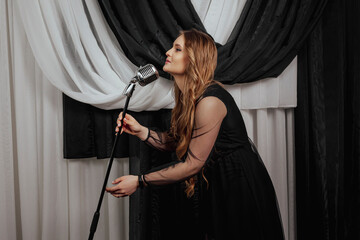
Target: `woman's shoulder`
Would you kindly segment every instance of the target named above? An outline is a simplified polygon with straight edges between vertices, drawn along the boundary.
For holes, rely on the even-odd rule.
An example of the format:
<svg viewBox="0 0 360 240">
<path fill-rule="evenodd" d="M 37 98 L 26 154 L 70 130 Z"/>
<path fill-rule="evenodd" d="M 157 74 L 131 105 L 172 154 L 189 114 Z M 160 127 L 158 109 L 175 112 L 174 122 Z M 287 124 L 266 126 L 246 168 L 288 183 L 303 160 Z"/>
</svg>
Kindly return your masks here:
<svg viewBox="0 0 360 240">
<path fill-rule="evenodd" d="M 196 114 L 195 114 L 197 119 L 199 118 L 198 116 L 204 117 L 206 118 L 209 116 L 213 116 L 213 114 L 221 116 L 222 118 L 226 116 L 227 110 L 227 108 L 225 104 L 222 99 L 216 96 L 212 95 L 207 95 L 209 96 L 204 97 L 198 101 L 198 103 L 196 107 Z"/>
<path fill-rule="evenodd" d="M 212 96 L 216 97 L 223 101 L 223 98 L 227 95 L 229 94 L 226 89 L 225 90 L 221 83 L 214 81 L 213 83 L 208 86 L 205 90 L 203 94 L 203 97 Z"/>
<path fill-rule="evenodd" d="M 208 86 L 207 87 L 201 97 L 198 99 L 197 104 L 197 106 L 199 102 L 207 102 L 207 104 L 213 104 L 216 102 L 221 102 L 221 104 L 226 106 L 226 96 L 228 93 L 223 87 L 221 83 L 214 81 Z"/>
</svg>

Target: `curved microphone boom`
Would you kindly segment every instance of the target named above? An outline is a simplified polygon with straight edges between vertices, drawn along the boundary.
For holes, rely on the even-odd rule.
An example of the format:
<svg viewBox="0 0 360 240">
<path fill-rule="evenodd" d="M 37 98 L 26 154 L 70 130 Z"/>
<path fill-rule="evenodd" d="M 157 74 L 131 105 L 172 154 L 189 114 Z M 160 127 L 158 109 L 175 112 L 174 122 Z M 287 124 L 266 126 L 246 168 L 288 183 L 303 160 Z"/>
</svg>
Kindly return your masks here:
<svg viewBox="0 0 360 240">
<path fill-rule="evenodd" d="M 127 96 L 125 104 L 123 111 L 123 116 L 125 116 L 128 108 L 129 101 L 135 88 L 136 83 L 139 83 L 139 85 L 144 86 L 152 82 L 158 78 L 159 74 L 156 68 L 152 64 L 148 64 L 139 68 L 135 73 L 135 75 L 124 90 L 123 94 Z M 100 215 L 100 210 L 104 194 L 108 180 L 114 156 L 114 151 L 116 147 L 118 140 L 118 136 L 121 134 L 116 134 L 114 144 L 111 153 L 110 158 L 107 169 L 103 185 L 99 200 L 96 211 L 94 214 L 90 229 L 89 240 L 92 240 L 96 231 L 98 222 Z M 123 117 L 121 120 L 121 128 L 123 125 Z M 119 129 L 119 133 L 122 131 Z"/>
</svg>

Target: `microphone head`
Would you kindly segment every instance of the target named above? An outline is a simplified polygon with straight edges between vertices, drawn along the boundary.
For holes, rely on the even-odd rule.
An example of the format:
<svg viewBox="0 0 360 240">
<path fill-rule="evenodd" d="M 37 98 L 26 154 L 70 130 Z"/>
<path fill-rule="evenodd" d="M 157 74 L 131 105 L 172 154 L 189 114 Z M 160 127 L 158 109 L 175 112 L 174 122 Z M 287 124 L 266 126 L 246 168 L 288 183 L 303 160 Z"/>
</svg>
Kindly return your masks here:
<svg viewBox="0 0 360 240">
<path fill-rule="evenodd" d="M 146 65 L 139 68 L 136 73 L 136 78 L 138 83 L 142 86 L 144 86 L 152 82 L 158 78 L 159 76 L 159 74 L 156 68 L 151 64 L 146 64 Z"/>
</svg>

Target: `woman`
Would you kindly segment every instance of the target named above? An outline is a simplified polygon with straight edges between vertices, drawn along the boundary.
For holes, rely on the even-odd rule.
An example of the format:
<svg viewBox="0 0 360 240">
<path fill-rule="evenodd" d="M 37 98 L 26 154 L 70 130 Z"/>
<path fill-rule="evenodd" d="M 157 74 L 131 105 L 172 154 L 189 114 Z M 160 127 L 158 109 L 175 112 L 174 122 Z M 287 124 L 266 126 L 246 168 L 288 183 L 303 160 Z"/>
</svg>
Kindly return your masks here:
<svg viewBox="0 0 360 240">
<path fill-rule="evenodd" d="M 193 29 L 189 31 L 183 31 L 175 41 L 172 48 L 166 53 L 167 57 L 163 70 L 171 74 L 175 81 L 175 106 L 172 112 L 170 131 L 160 133 L 151 130 L 139 124 L 131 115 L 127 114 L 124 119 L 122 131 L 136 136 L 156 149 L 175 151 L 179 161 L 171 166 L 139 176 L 130 175 L 121 177 L 112 182 L 116 185 L 106 190 L 116 197 L 130 196 L 139 187 L 151 185 L 161 185 L 184 181 L 186 182 L 186 193 L 189 198 L 193 195 L 195 184 L 199 190 L 201 233 L 203 239 L 245 239 L 258 240 L 273 239 L 280 240 L 284 239 L 275 193 L 269 176 L 256 150 L 249 140 L 241 114 L 230 94 L 218 83 L 213 79 L 217 61 L 217 51 L 213 39 L 206 34 Z M 120 113 L 116 130 L 119 131 L 121 117 Z"/>
</svg>

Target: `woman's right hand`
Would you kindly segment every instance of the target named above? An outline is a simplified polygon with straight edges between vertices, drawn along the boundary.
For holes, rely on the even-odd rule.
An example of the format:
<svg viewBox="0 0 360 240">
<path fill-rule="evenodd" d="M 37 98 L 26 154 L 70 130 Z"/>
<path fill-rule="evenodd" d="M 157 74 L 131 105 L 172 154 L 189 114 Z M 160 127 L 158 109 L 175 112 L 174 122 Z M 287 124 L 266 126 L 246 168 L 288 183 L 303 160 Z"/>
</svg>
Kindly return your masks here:
<svg viewBox="0 0 360 240">
<path fill-rule="evenodd" d="M 120 134 L 122 134 L 123 131 L 129 134 L 134 135 L 138 137 L 142 140 L 144 140 L 147 138 L 148 130 L 148 129 L 137 122 L 135 118 L 133 118 L 130 114 L 126 114 L 124 119 L 123 121 L 123 125 L 125 125 L 121 128 L 121 121 L 123 112 L 121 112 L 118 117 L 117 122 L 117 126 L 115 130 L 118 134 L 120 127 L 121 129 L 121 130 Z"/>
</svg>

